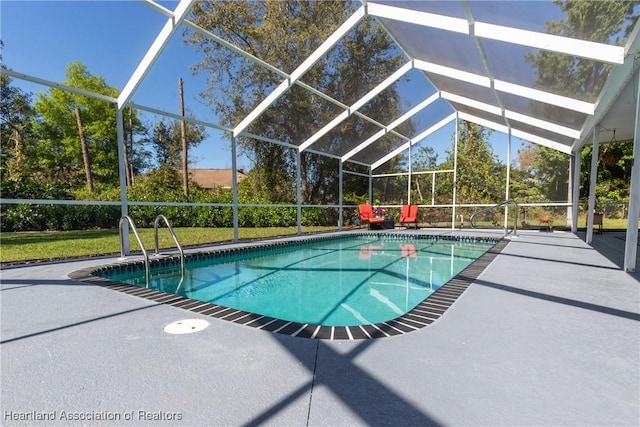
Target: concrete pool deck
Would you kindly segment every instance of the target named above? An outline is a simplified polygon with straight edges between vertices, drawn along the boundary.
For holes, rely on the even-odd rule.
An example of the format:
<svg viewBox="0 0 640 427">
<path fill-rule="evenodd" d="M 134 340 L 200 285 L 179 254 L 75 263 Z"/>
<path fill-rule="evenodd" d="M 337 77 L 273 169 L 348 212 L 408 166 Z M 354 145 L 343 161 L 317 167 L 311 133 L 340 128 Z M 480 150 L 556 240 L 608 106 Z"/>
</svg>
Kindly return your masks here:
<svg viewBox="0 0 640 427">
<path fill-rule="evenodd" d="M 622 272 L 623 233 L 594 234 L 593 247 L 569 232 L 520 232 L 439 320 L 428 327 L 408 334 L 374 340 L 332 341 L 298 338 L 257 330 L 69 279 L 69 272 L 115 261 L 115 257 L 3 268 L 1 280 L 1 425 L 154 425 L 217 426 L 266 425 L 282 426 L 351 425 L 492 425 L 611 425 L 640 425 L 640 275 Z M 195 334 L 169 335 L 162 329 L 176 320 L 205 318 L 211 326 Z M 492 231 L 417 230 L 421 233 L 500 236 Z"/>
</svg>

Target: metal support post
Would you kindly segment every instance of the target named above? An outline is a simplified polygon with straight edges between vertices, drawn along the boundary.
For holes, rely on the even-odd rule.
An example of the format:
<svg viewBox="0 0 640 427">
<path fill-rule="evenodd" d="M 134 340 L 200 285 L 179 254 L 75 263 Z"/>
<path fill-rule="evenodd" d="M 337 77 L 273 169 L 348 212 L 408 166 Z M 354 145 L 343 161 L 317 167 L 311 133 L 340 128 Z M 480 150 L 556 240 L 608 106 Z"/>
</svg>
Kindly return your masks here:
<svg viewBox="0 0 640 427">
<path fill-rule="evenodd" d="M 116 107 L 116 120 L 117 142 L 119 177 L 121 209 L 121 217 L 129 216 L 128 215 L 127 182 L 126 177 L 127 172 L 126 167 L 125 156 L 126 150 L 124 136 L 124 128 L 123 109 Z M 130 255 L 130 248 L 128 236 L 129 231 L 128 222 L 122 225 L 122 234 L 128 238 L 123 238 L 121 244 L 121 251 L 124 257 Z"/>
<path fill-rule="evenodd" d="M 237 146 L 236 137 L 232 135 L 231 142 L 231 149 L 232 171 L 232 199 L 233 207 L 232 205 L 233 217 L 233 226 L 234 230 L 233 235 L 233 241 L 236 242 L 239 240 L 239 224 L 238 201 L 237 178 Z"/>
<path fill-rule="evenodd" d="M 458 154 L 459 132 L 458 128 L 459 124 L 459 115 L 456 111 L 454 142 L 454 167 L 453 174 L 452 205 L 452 224 L 451 226 L 452 230 L 455 229 L 456 215 L 456 201 L 457 179 L 457 166 Z"/>
<path fill-rule="evenodd" d="M 570 212 L 571 212 L 570 222 L 571 232 L 576 234 L 577 230 L 577 226 L 579 211 L 580 178 L 581 172 L 581 149 L 578 152 L 571 155 L 570 162 L 570 168 L 571 184 L 570 188 L 571 202 L 572 203 Z"/>
<path fill-rule="evenodd" d="M 510 196 L 510 173 L 511 151 L 511 144 L 512 138 L 511 131 L 511 127 L 509 127 L 508 137 L 507 154 L 507 160 L 506 178 L 505 187 L 505 201 L 508 201 Z M 508 219 L 509 205 L 505 203 L 504 212 L 504 224 L 505 234 L 507 233 L 508 225 Z M 516 225 L 513 229 L 517 228 L 517 223 Z"/>
<path fill-rule="evenodd" d="M 302 153 L 298 150 L 296 156 L 296 181 L 297 215 L 297 235 L 301 235 L 302 233 L 301 220 L 302 222 L 302 211 L 301 202 L 302 198 L 301 179 L 301 160 Z"/>
<path fill-rule="evenodd" d="M 343 219 L 343 163 L 340 159 L 339 162 L 339 209 L 338 228 L 342 230 L 344 222 Z"/>
<path fill-rule="evenodd" d="M 590 177 L 589 195 L 587 217 L 586 243 L 590 244 L 593 239 L 593 227 L 595 203 L 595 192 L 597 180 L 597 169 L 599 153 L 599 141 L 600 125 L 597 123 L 593 130 L 593 136 L 592 155 Z"/>
<path fill-rule="evenodd" d="M 638 237 L 638 223 L 640 216 L 640 145 L 639 141 L 640 137 L 640 90 L 638 90 L 636 101 L 636 110 L 634 135 L 633 156 L 634 162 L 632 167 L 629 205 L 625 245 L 624 264 L 624 270 L 628 272 L 634 272 L 636 268 L 636 264 Z M 640 74 L 639 72 L 637 89 L 640 85 Z"/>
<path fill-rule="evenodd" d="M 410 142 L 409 144 L 408 156 L 409 160 L 408 174 L 407 195 L 407 204 L 410 205 L 411 203 L 411 195 L 412 173 L 412 145 Z"/>
<path fill-rule="evenodd" d="M 370 205 L 373 205 L 373 201 L 372 184 L 372 169 L 370 166 L 369 170 L 369 174 L 368 191 L 368 200 Z"/>
</svg>

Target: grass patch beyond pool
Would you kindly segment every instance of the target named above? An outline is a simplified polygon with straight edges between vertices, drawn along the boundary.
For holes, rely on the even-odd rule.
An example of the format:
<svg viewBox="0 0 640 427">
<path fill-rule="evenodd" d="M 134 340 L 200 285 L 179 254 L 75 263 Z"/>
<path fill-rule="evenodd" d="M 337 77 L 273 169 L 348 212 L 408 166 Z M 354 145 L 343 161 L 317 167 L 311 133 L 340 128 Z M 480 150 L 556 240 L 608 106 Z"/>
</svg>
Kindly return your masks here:
<svg viewBox="0 0 640 427">
<path fill-rule="evenodd" d="M 49 232 L 26 232 L 4 233 L 0 234 L 0 263 L 13 262 L 96 256 L 110 254 L 118 254 L 120 250 L 119 235 L 117 228 L 107 230 L 92 230 Z M 211 244 L 233 240 L 233 228 L 173 228 L 182 247 Z M 266 238 L 293 235 L 297 234 L 297 227 L 266 227 L 239 229 L 239 238 L 245 240 Z M 153 229 L 138 229 L 143 243 L 148 252 L 154 251 L 154 240 Z M 158 234 L 160 248 L 171 248 L 176 246 L 166 228 L 160 228 Z M 335 230 L 335 227 L 302 227 L 303 233 L 309 233 Z M 139 246 L 132 232 L 129 236 L 130 246 L 133 251 L 139 251 Z"/>
</svg>

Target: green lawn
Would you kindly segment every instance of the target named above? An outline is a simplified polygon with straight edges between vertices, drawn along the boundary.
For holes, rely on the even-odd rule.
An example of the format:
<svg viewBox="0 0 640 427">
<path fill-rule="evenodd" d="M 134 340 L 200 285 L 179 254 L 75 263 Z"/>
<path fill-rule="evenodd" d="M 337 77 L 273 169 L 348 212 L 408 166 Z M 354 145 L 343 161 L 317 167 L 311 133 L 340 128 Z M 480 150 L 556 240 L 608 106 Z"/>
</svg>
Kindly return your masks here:
<svg viewBox="0 0 640 427">
<path fill-rule="evenodd" d="M 605 216 L 603 219 L 603 230 L 625 230 L 627 227 L 627 219 L 617 218 L 609 218 Z M 566 225 L 566 220 L 563 216 L 562 218 L 554 217 L 553 226 L 556 227 L 561 227 Z M 582 215 L 578 217 L 577 225 L 579 229 L 586 229 L 586 216 Z M 533 225 L 543 225 L 537 219 L 533 221 Z"/>
<path fill-rule="evenodd" d="M 28 232 L 0 233 L 0 262 L 4 263 L 92 256 L 111 254 L 118 254 L 120 250 L 118 230 L 91 230 L 60 232 Z M 210 244 L 233 240 L 233 228 L 175 228 L 174 230 L 182 247 Z M 239 238 L 245 240 L 266 238 L 291 235 L 296 235 L 297 227 L 266 227 L 264 228 L 245 228 L 239 230 Z M 627 223 L 625 219 L 613 219 L 604 217 L 604 230 L 615 230 L 626 229 Z M 143 243 L 150 253 L 154 248 L 153 229 L 139 229 Z M 160 228 L 159 233 L 159 244 L 161 248 L 171 248 L 176 246 L 165 228 Z M 302 227 L 303 233 L 321 232 L 335 230 L 335 227 Z M 140 250 L 134 236 L 130 234 L 130 245 L 133 251 Z M 586 225 L 586 221 L 581 217 L 578 222 L 578 227 L 583 229 Z M 561 226 L 560 222 L 556 219 L 553 226 Z M 434 225 L 420 224 L 428 227 Z"/>
<path fill-rule="evenodd" d="M 56 259 L 74 257 L 93 256 L 119 253 L 120 249 L 118 229 L 108 230 L 92 230 L 57 232 L 28 232 L 0 233 L 0 262 L 4 263 L 9 262 Z M 209 244 L 233 240 L 233 228 L 173 228 L 182 247 Z M 297 227 L 267 227 L 263 228 L 248 228 L 239 230 L 239 238 L 243 240 L 292 235 L 297 234 Z M 153 229 L 138 229 L 144 246 L 150 252 L 154 251 L 154 242 Z M 167 229 L 161 228 L 159 232 L 159 247 L 164 248 L 176 247 Z M 302 227 L 303 233 L 321 232 L 335 230 L 335 227 Z M 140 250 L 134 235 L 130 233 L 130 245 L 132 250 Z"/>
<path fill-rule="evenodd" d="M 617 218 L 607 218 L 606 215 L 603 219 L 603 230 L 626 230 L 627 226 L 627 219 Z M 586 219 L 579 218 L 578 223 L 578 228 L 586 228 Z"/>
</svg>

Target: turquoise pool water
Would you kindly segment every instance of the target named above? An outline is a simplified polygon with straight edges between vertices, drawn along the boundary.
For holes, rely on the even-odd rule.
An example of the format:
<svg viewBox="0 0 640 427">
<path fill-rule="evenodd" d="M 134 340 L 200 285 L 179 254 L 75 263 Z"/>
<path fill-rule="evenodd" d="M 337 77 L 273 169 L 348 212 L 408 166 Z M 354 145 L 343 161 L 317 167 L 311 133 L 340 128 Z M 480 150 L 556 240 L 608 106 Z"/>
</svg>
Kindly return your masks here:
<svg viewBox="0 0 640 427">
<path fill-rule="evenodd" d="M 206 302 L 289 321 L 329 326 L 350 326 L 371 324 L 394 319 L 408 312 L 489 249 L 495 243 L 386 236 L 357 236 L 353 237 L 312 241 L 301 244 L 241 252 L 232 256 L 220 256 L 205 260 L 187 262 L 183 278 L 177 266 L 156 268 L 152 270 L 150 288 Z M 132 272 L 100 275 L 109 279 L 139 286 L 146 287 L 144 270 Z"/>
</svg>

